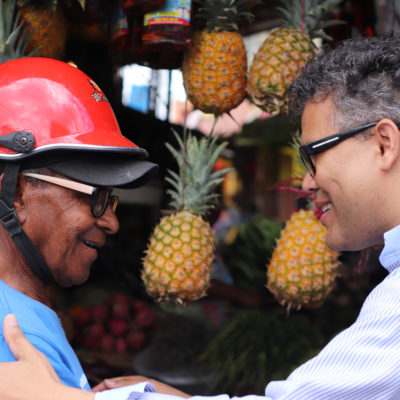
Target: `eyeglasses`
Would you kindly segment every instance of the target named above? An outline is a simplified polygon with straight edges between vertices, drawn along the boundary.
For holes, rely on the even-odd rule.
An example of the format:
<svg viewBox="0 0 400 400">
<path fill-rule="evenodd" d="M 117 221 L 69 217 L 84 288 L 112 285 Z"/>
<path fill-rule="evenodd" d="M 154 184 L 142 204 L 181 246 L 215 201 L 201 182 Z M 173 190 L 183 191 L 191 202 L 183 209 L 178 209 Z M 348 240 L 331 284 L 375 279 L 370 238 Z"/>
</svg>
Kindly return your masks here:
<svg viewBox="0 0 400 400">
<path fill-rule="evenodd" d="M 62 178 L 34 173 L 24 172 L 22 175 L 37 179 L 73 190 L 86 194 L 91 196 L 92 199 L 91 204 L 91 209 L 92 215 L 96 218 L 102 217 L 109 205 L 111 207 L 112 211 L 115 212 L 119 201 L 118 197 L 111 194 L 113 189 L 108 189 L 98 188 L 78 182 Z"/>
<path fill-rule="evenodd" d="M 334 134 L 302 146 L 299 147 L 300 156 L 308 172 L 313 178 L 316 172 L 316 168 L 313 162 L 311 156 L 320 153 L 330 148 L 335 146 L 344 140 L 353 136 L 363 131 L 375 126 L 380 121 L 376 121 L 366 124 L 362 125 L 340 132 Z"/>
</svg>

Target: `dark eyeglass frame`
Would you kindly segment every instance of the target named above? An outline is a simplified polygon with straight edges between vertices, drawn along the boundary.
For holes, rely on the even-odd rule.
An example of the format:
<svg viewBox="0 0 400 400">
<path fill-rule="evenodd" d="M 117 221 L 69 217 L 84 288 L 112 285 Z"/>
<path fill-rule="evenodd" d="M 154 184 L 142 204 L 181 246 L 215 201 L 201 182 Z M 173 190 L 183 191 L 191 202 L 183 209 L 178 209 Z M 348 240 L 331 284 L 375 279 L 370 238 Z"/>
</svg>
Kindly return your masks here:
<svg viewBox="0 0 400 400">
<path fill-rule="evenodd" d="M 71 180 L 63 178 L 41 174 L 25 172 L 23 172 L 22 175 L 47 182 L 89 195 L 91 198 L 91 213 L 96 218 L 100 218 L 105 212 L 109 205 L 113 211 L 115 213 L 119 200 L 118 196 L 112 194 L 112 189 L 99 188 Z"/>
<path fill-rule="evenodd" d="M 312 155 L 318 154 L 335 146 L 344 140 L 353 136 L 361 132 L 377 125 L 379 121 L 369 123 L 365 124 L 340 132 L 333 134 L 313 142 L 300 146 L 299 151 L 301 159 L 306 168 L 307 171 L 313 178 L 316 172 L 316 168 L 311 158 Z"/>
</svg>

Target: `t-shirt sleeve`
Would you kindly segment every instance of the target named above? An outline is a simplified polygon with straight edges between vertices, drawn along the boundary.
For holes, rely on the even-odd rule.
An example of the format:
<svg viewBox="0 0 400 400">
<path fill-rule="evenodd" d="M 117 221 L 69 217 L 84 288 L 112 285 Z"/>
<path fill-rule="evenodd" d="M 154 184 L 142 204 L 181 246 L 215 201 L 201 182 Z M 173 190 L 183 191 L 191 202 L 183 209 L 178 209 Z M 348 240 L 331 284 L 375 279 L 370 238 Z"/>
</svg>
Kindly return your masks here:
<svg viewBox="0 0 400 400">
<path fill-rule="evenodd" d="M 54 347 L 47 341 L 38 335 L 25 332 L 24 333 L 27 339 L 31 342 L 33 346 L 44 354 L 47 358 L 62 382 L 66 385 L 71 387 L 82 388 L 81 382 L 77 382 L 77 379 L 70 368 L 68 368 L 68 362 L 60 351 Z M 9 348 L 2 334 L 0 337 L 0 361 L 4 362 L 16 360 Z M 85 377 L 81 379 L 86 379 Z"/>
</svg>

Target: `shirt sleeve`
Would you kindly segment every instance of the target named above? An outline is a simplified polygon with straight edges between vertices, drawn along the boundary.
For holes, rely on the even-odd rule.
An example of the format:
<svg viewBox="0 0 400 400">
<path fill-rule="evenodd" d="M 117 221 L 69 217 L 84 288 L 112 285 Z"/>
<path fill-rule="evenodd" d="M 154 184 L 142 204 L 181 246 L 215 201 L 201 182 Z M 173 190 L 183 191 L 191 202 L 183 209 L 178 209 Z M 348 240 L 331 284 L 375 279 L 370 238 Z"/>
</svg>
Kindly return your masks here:
<svg viewBox="0 0 400 400">
<path fill-rule="evenodd" d="M 48 342 L 43 338 L 37 335 L 33 334 L 25 333 L 26 338 L 31 342 L 31 344 L 45 355 L 57 374 L 61 381 L 66 385 L 71 387 L 82 388 L 85 386 L 87 381 L 85 376 L 82 370 L 82 375 L 77 377 L 72 370 L 68 367 L 68 360 L 62 352 L 63 349 L 58 349 L 54 347 Z M 85 390 L 91 390 L 88 386 Z M 86 382 L 80 382 L 84 380 Z"/>
<path fill-rule="evenodd" d="M 400 270 L 389 276 L 371 292 L 365 302 L 355 323 L 332 339 L 318 355 L 296 369 L 286 380 L 270 382 L 266 388 L 265 395 L 268 400 L 292 400 L 305 399 L 309 400 L 354 399 L 372 400 L 381 399 L 393 399 L 400 398 L 400 317 L 399 313 L 400 295 Z"/>
</svg>

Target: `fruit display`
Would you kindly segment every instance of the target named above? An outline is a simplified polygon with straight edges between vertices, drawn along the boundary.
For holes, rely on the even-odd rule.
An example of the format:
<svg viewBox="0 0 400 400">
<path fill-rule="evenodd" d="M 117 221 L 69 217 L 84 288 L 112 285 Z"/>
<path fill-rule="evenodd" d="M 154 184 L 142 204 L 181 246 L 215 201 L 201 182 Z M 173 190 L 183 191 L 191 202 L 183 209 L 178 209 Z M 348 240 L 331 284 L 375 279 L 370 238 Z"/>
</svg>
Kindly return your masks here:
<svg viewBox="0 0 400 400">
<path fill-rule="evenodd" d="M 70 311 L 73 321 L 75 334 L 72 342 L 73 346 L 86 348 L 88 350 L 109 353 L 114 352 L 118 353 L 133 352 L 140 350 L 147 345 L 154 329 L 155 329 L 157 320 L 156 315 L 151 306 L 147 303 L 140 300 L 132 300 L 124 294 L 117 292 L 112 295 L 104 302 L 85 307 L 74 308 Z"/>
<path fill-rule="evenodd" d="M 228 112 L 239 105 L 243 100 L 246 94 L 247 55 L 243 39 L 238 30 L 237 22 L 243 17 L 248 17 L 248 13 L 242 11 L 247 8 L 247 0 L 199 0 L 199 10 L 196 16 L 197 20 L 205 21 L 205 28 L 194 32 L 191 45 L 184 55 L 182 70 L 185 89 L 188 98 L 196 108 L 204 112 L 218 115 Z"/>
<path fill-rule="evenodd" d="M 328 248 L 326 242 L 326 230 L 315 215 L 313 210 L 301 210 L 294 213 L 287 222 L 278 240 L 269 264 L 267 274 L 267 287 L 282 305 L 286 305 L 288 310 L 295 308 L 299 309 L 303 306 L 314 307 L 320 306 L 333 288 L 339 264 L 338 259 L 338 253 Z"/>
<path fill-rule="evenodd" d="M 205 137 L 198 138 L 190 133 L 183 141 L 177 133 L 174 133 L 181 149 L 177 150 L 169 144 L 166 145 L 177 161 L 179 168 L 179 173 L 169 170 L 169 175 L 166 179 L 173 187 L 167 191 L 172 199 L 170 205 L 172 209 L 159 223 L 155 228 L 150 240 L 143 262 L 142 277 L 147 293 L 157 301 L 168 302 L 178 304 L 185 304 L 203 297 L 209 287 L 214 247 L 214 234 L 209 223 L 202 218 L 218 200 L 218 196 L 214 191 L 215 187 L 223 181 L 223 176 L 228 170 L 213 171 L 213 167 L 224 147 L 226 147 L 226 142 L 218 144 L 218 137 L 211 138 Z"/>
<path fill-rule="evenodd" d="M 250 100 L 259 107 L 272 115 L 287 113 L 287 90 L 289 86 L 300 73 L 307 61 L 311 59 L 317 50 L 312 39 L 316 38 L 331 39 L 324 31 L 325 28 L 342 22 L 337 20 L 325 21 L 326 15 L 331 9 L 339 4 L 341 0 L 313 0 L 307 1 L 285 0 L 282 7 L 278 9 L 282 16 L 282 27 L 272 30 L 257 52 L 249 69 L 247 91 Z"/>
</svg>

